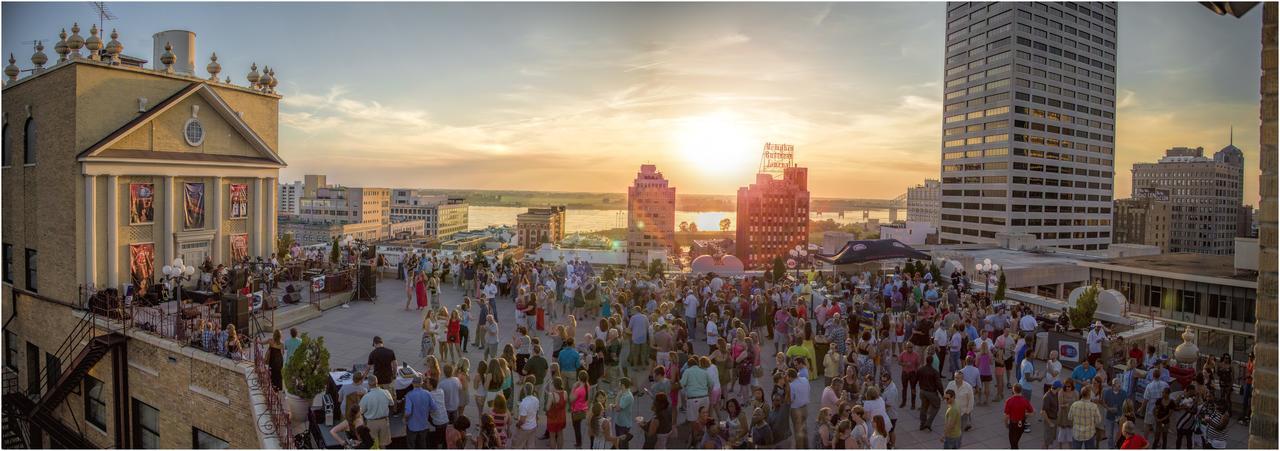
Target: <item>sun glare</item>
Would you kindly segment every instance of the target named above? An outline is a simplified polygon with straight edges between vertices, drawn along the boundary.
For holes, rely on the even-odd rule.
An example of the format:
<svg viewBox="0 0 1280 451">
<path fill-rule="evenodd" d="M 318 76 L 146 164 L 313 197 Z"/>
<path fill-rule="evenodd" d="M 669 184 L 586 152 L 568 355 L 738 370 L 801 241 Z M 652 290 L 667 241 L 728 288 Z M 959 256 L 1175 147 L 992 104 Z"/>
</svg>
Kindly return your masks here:
<svg viewBox="0 0 1280 451">
<path fill-rule="evenodd" d="M 707 174 L 722 175 L 744 171 L 758 159 L 759 149 L 763 144 L 736 114 L 728 112 L 718 112 L 699 116 L 684 118 L 676 129 L 674 138 L 677 152 L 700 172 Z"/>
</svg>

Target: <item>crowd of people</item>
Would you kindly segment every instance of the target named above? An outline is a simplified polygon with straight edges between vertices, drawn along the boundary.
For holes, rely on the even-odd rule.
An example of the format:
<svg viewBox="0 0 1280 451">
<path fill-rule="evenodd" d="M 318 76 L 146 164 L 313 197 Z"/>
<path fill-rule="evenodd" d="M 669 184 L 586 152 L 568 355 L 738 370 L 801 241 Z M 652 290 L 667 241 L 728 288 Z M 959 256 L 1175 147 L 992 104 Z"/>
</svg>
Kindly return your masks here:
<svg viewBox="0 0 1280 451">
<path fill-rule="evenodd" d="M 1209 358 L 1193 380 L 1182 383 L 1172 378 L 1173 361 L 1129 345 L 1099 322 L 1083 331 L 1088 355 L 1069 372 L 1055 352 L 1037 365 L 1035 335 L 1056 325 L 1024 306 L 997 301 L 970 286 L 969 275 L 911 262 L 891 271 L 858 274 L 798 273 L 794 277 L 655 274 L 607 269 L 601 272 L 583 262 L 498 261 L 412 253 L 399 266 L 406 285 L 406 310 L 422 310 L 421 370 L 412 370 L 377 338 L 368 360 L 371 372 L 344 386 L 339 401 L 345 419 L 331 433 L 347 433 L 356 446 L 389 445 L 391 438 L 385 419 L 395 411 L 405 415 L 408 448 L 457 448 L 564 447 L 609 449 L 644 448 L 893 448 L 905 427 L 931 431 L 941 426 L 938 446 L 958 449 L 973 426 L 976 406 L 1002 403 L 1010 447 L 1017 450 L 1024 432 L 1043 427 L 1044 448 L 1167 447 L 1170 428 L 1176 432 L 1176 445 L 1224 447 L 1234 384 L 1250 387 L 1252 364 L 1236 379 L 1230 357 Z M 444 299 L 441 285 L 454 283 L 461 299 Z M 498 303 L 511 303 L 514 317 L 498 315 Z M 469 347 L 482 348 L 482 358 L 471 360 Z M 651 408 L 640 410 L 638 399 L 647 397 Z"/>
</svg>

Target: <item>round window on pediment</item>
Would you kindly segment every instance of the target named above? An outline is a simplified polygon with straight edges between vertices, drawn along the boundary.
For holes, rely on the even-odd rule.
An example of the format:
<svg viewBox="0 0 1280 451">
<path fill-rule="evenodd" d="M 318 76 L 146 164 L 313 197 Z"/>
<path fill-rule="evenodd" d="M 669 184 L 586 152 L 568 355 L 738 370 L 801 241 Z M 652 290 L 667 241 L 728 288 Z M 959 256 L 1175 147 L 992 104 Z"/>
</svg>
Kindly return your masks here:
<svg viewBox="0 0 1280 451">
<path fill-rule="evenodd" d="M 191 118 L 186 123 L 184 127 L 184 136 L 187 143 L 191 146 L 200 146 L 202 143 L 205 135 L 205 131 L 199 120 L 195 118 Z"/>
</svg>

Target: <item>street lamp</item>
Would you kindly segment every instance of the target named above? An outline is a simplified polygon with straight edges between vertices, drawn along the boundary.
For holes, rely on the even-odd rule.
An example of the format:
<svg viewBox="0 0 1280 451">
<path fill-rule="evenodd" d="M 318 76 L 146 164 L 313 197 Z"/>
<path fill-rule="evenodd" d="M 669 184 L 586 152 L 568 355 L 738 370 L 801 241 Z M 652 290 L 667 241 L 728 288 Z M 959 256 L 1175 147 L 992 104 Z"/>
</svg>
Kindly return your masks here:
<svg viewBox="0 0 1280 451">
<path fill-rule="evenodd" d="M 993 264 L 989 258 L 982 260 L 984 261 L 975 265 L 975 272 L 983 276 L 985 280 L 985 290 L 988 296 L 993 296 L 990 292 L 990 282 L 992 277 L 999 273 L 1001 267 L 997 264 Z M 991 298 L 994 302 L 994 297 Z"/>
<path fill-rule="evenodd" d="M 787 264 L 795 269 L 797 281 L 799 281 L 799 269 L 800 265 L 808 256 L 808 252 L 803 245 L 796 245 L 794 248 L 789 250 L 788 253 L 791 257 Z"/>
<path fill-rule="evenodd" d="M 185 265 L 181 257 L 177 257 L 169 265 L 165 265 L 162 269 L 163 277 L 166 283 L 170 282 L 174 283 L 176 299 L 181 302 L 181 294 L 182 282 L 191 278 L 195 271 L 194 267 L 189 265 Z"/>
</svg>

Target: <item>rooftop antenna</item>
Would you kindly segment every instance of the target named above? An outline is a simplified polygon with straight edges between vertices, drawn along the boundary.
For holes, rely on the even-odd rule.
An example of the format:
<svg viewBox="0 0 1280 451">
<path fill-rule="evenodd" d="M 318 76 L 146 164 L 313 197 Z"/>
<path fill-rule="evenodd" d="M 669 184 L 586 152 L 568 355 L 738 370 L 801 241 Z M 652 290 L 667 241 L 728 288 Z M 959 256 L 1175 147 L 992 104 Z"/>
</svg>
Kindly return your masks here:
<svg viewBox="0 0 1280 451">
<path fill-rule="evenodd" d="M 1233 145 L 1233 138 L 1234 134 L 1233 125 L 1231 125 L 1229 129 L 1229 145 Z"/>
<path fill-rule="evenodd" d="M 89 2 L 98 13 L 99 21 L 99 30 L 105 30 L 104 23 L 105 20 L 116 20 L 119 18 L 113 14 L 106 5 L 105 2 Z"/>
</svg>

